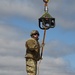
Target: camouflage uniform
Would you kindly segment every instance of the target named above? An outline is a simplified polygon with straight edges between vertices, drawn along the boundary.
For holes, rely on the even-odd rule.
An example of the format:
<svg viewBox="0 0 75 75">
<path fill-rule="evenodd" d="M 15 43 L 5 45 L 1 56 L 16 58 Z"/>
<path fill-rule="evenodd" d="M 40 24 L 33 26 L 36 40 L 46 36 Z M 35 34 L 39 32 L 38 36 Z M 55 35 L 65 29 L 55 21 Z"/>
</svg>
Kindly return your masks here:
<svg viewBox="0 0 75 75">
<path fill-rule="evenodd" d="M 29 38 L 31 39 L 27 40 L 25 46 L 26 44 L 26 57 L 25 55 L 26 59 L 26 67 L 27 75 L 36 75 L 37 71 L 37 61 L 39 61 L 40 57 L 40 46 L 38 40 L 33 39 L 35 38 Z"/>
</svg>

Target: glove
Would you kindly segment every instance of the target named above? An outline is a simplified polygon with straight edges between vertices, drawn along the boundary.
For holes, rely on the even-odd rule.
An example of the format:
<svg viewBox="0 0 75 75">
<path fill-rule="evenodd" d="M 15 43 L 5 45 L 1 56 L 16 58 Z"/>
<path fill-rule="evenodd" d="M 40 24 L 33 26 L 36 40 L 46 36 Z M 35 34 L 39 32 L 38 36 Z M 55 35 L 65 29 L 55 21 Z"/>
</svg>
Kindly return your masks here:
<svg viewBox="0 0 75 75">
<path fill-rule="evenodd" d="M 44 47 L 45 45 L 45 43 L 42 43 L 40 47 Z"/>
<path fill-rule="evenodd" d="M 42 60 L 42 59 L 41 55 L 37 60 L 37 61 Z"/>
</svg>

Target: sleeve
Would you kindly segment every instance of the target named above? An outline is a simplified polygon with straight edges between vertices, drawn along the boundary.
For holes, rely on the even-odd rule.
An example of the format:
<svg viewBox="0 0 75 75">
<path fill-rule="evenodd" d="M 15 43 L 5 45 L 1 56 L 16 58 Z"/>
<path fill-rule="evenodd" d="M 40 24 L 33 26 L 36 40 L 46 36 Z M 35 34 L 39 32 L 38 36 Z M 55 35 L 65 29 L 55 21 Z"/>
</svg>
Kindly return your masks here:
<svg viewBox="0 0 75 75">
<path fill-rule="evenodd" d="M 37 47 L 36 42 L 33 40 L 28 40 L 26 43 L 26 48 L 28 48 L 30 50 L 35 50 Z"/>
</svg>

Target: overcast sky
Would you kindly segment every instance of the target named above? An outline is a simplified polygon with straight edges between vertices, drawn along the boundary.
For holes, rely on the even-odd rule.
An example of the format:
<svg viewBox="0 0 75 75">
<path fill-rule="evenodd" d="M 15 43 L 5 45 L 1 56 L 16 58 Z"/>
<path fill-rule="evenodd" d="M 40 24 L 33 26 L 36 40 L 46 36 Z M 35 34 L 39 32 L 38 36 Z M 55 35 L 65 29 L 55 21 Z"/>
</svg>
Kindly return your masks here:
<svg viewBox="0 0 75 75">
<path fill-rule="evenodd" d="M 41 30 L 38 26 L 38 20 L 42 15 L 44 12 L 44 5 L 43 0 L 0 0 L 0 75 L 26 75 L 25 60 L 24 55 L 25 57 L 25 42 L 29 37 L 30 39 L 30 33 L 31 31 L 36 29 L 38 30 L 40 34 L 39 40 L 40 44 L 42 42 L 43 34 L 43 30 Z M 51 16 L 55 18 L 56 22 L 56 24 L 55 28 L 54 28 L 47 30 L 45 42 L 44 52 L 43 55 L 43 59 L 40 65 L 40 75 L 75 75 L 75 24 L 74 26 L 75 22 L 75 0 L 51 0 L 48 4 L 49 12 Z"/>
</svg>

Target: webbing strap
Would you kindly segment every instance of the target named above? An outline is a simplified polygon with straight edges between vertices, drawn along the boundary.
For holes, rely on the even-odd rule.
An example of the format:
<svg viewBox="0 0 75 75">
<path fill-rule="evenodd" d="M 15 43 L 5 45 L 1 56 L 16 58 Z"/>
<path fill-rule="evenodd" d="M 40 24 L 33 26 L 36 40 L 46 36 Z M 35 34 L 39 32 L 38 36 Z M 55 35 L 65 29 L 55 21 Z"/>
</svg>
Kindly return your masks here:
<svg viewBox="0 0 75 75">
<path fill-rule="evenodd" d="M 41 54 L 41 59 L 42 57 L 44 48 L 44 44 L 46 35 L 46 29 L 44 29 L 43 41 L 42 42 Z"/>
<path fill-rule="evenodd" d="M 42 42 L 41 54 L 41 58 L 42 58 L 44 48 L 44 44 L 46 35 L 46 29 L 44 29 L 44 34 Z M 39 75 L 39 69 L 41 61 L 41 60 L 38 62 L 37 68 L 38 72 L 37 71 L 37 75 Z"/>
</svg>

